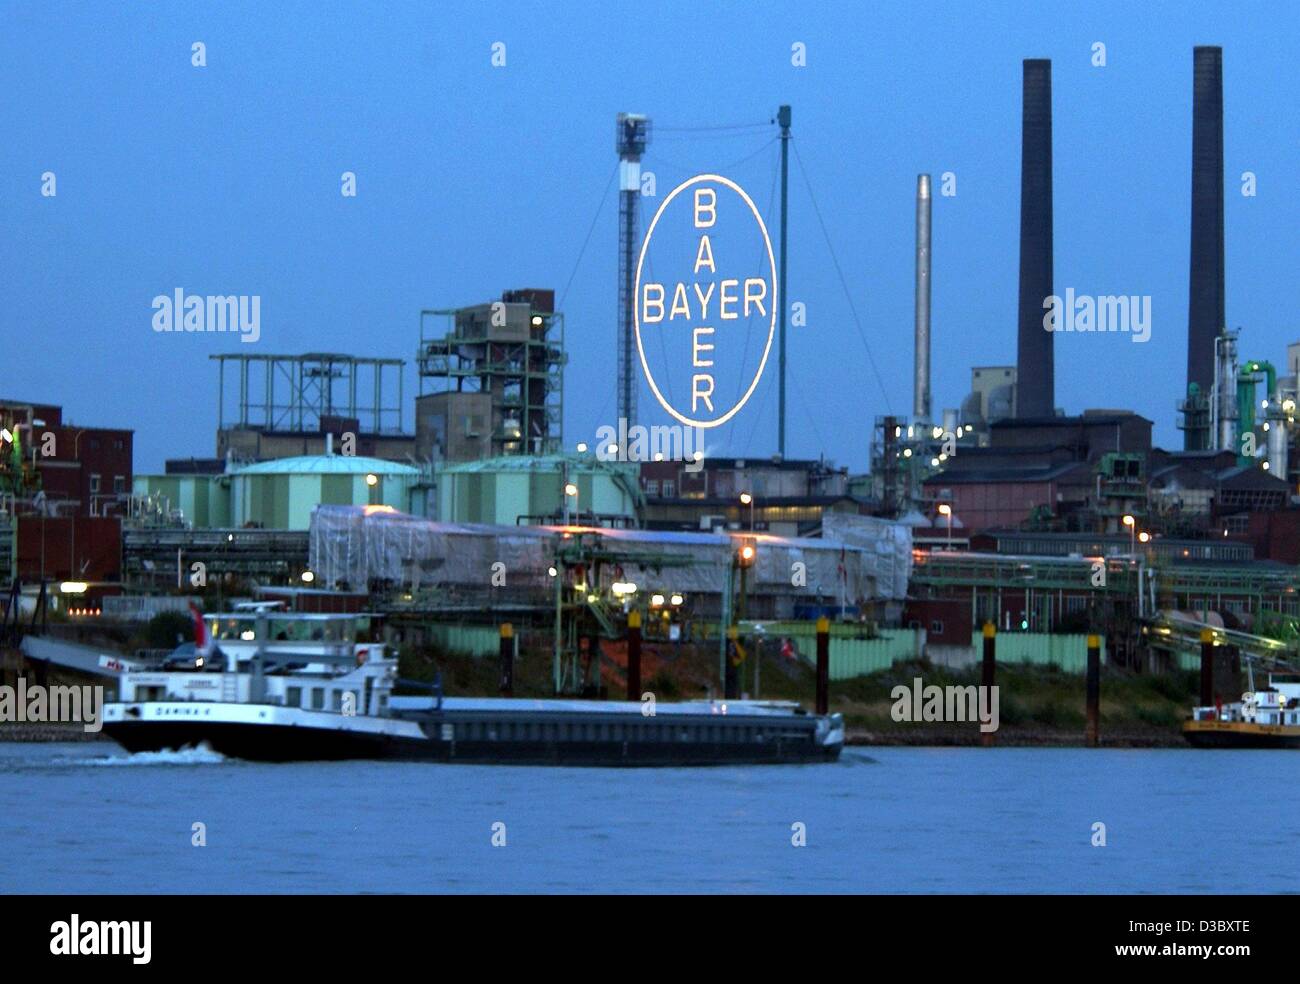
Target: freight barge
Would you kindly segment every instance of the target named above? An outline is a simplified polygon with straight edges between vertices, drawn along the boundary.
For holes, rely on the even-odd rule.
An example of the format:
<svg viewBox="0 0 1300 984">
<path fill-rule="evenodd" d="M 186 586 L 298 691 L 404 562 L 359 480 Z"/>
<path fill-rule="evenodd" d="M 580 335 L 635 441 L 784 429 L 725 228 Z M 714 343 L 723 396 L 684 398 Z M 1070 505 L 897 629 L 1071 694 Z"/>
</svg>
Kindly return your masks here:
<svg viewBox="0 0 1300 984">
<path fill-rule="evenodd" d="M 1192 715 L 1183 725 L 1183 734 L 1189 744 L 1199 748 L 1240 749 L 1245 748 L 1300 749 L 1300 679 L 1270 674 L 1268 689 L 1244 693 L 1240 701 L 1193 708 Z"/>
<path fill-rule="evenodd" d="M 394 651 L 381 643 L 353 643 L 352 616 L 290 615 L 262 611 L 196 618 L 197 643 L 181 647 L 158 666 L 121 674 L 118 701 L 105 705 L 103 731 L 132 753 L 205 745 L 226 756 L 259 761 L 390 759 L 491 764 L 542 764 L 612 766 L 664 766 L 833 762 L 843 749 L 844 729 L 841 715 L 815 715 L 790 702 L 700 700 L 675 703 L 653 703 L 393 695 L 398 673 Z"/>
</svg>

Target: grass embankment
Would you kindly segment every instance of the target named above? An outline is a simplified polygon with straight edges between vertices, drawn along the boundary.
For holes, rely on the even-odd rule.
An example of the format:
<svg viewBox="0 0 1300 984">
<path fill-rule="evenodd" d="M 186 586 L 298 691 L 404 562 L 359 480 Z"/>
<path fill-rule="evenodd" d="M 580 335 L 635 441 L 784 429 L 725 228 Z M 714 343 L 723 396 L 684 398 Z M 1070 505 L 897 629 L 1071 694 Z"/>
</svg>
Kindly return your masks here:
<svg viewBox="0 0 1300 984">
<path fill-rule="evenodd" d="M 913 660 L 863 677 L 831 683 L 831 710 L 844 715 L 850 743 L 925 745 L 979 744 L 978 724 L 894 721 L 892 690 L 901 685 L 910 689 L 918 676 L 924 686 L 977 686 L 980 682 L 980 665 L 958 670 Z M 1085 677 L 1045 666 L 999 664 L 996 681 L 999 688 L 998 744 L 1047 745 L 1083 744 L 1085 724 Z M 1140 675 L 1111 667 L 1102 667 L 1099 735 L 1103 745 L 1182 745 L 1180 725 L 1197 694 L 1197 673 L 1188 671 Z M 716 696 L 717 648 L 645 644 L 641 688 L 664 701 Z M 402 651 L 401 676 L 432 681 L 435 669 L 441 669 L 444 694 L 484 696 L 497 694 L 499 668 L 495 658 L 474 658 L 425 647 Z M 759 692 L 764 699 L 796 700 L 811 709 L 816 695 L 813 669 L 768 653 L 762 657 Z M 514 666 L 514 694 L 521 697 L 552 697 L 552 665 L 549 650 L 526 650 Z M 621 700 L 625 692 L 622 648 L 609 646 L 603 664 L 607 696 Z M 754 694 L 754 655 L 741 666 L 742 690 Z"/>
</svg>

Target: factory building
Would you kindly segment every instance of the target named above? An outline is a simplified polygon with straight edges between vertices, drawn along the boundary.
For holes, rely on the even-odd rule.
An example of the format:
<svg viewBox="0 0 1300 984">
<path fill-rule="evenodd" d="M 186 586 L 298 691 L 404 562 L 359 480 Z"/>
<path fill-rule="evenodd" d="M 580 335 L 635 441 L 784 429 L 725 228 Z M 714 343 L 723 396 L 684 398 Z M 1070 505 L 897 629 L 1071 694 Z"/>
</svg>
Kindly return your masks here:
<svg viewBox="0 0 1300 984">
<path fill-rule="evenodd" d="M 879 417 L 872 443 L 872 487 L 884 515 L 906 517 L 921 529 L 919 544 L 949 546 L 953 527 L 977 550 L 981 531 L 1017 529 L 1034 532 L 1125 537 L 1140 530 L 1155 538 L 1240 538 L 1258 545 L 1260 558 L 1286 557 L 1283 536 L 1300 471 L 1295 465 L 1296 410 L 1300 397 L 1300 344 L 1289 346 L 1280 373 L 1269 360 L 1238 358 L 1239 333 L 1226 329 L 1224 280 L 1222 51 L 1202 46 L 1193 50 L 1192 207 L 1187 393 L 1178 406 L 1186 449 L 1172 452 L 1152 447 L 1152 421 L 1126 410 L 1087 410 L 1074 417 L 1054 407 L 1053 333 L 1043 329 L 1043 299 L 1055 293 L 1053 262 L 1051 65 L 1046 60 L 1026 60 L 1023 65 L 1019 316 L 1016 365 L 973 367 L 970 392 L 959 410 L 930 419 L 929 360 L 921 355 L 930 348 L 930 216 L 924 200 L 929 181 L 918 184 L 915 419 Z"/>
<path fill-rule="evenodd" d="M 648 529 L 677 530 L 758 530 L 786 536 L 816 535 L 827 512 L 869 513 L 870 503 L 851 494 L 848 468 L 836 468 L 822 460 L 791 460 L 776 458 L 706 458 L 698 462 L 666 461 L 643 462 L 640 466 L 640 485 L 646 497 L 645 524 Z"/>
<path fill-rule="evenodd" d="M 133 471 L 133 430 L 121 428 L 87 427 L 64 421 L 62 408 L 55 405 L 0 399 L 0 428 L 15 437 L 28 475 L 27 482 L 43 493 L 44 510 L 48 515 L 94 517 L 120 514 L 129 498 Z M 14 443 L 6 438 L 0 442 L 0 454 L 12 458 Z"/>
<path fill-rule="evenodd" d="M 134 514 L 143 524 L 184 526 L 196 529 L 223 528 L 232 525 L 231 477 L 223 472 L 193 471 L 186 473 L 173 472 L 170 467 L 165 475 L 135 475 L 133 491 L 136 502 Z"/>
<path fill-rule="evenodd" d="M 557 453 L 562 446 L 564 340 L 563 315 L 555 311 L 554 291 L 539 289 L 504 291 L 501 299 L 464 308 L 422 311 L 420 345 L 417 362 L 422 390 L 416 402 L 415 454 L 424 461 L 467 462 L 507 455 L 545 455 Z"/>
<path fill-rule="evenodd" d="M 375 458 L 329 454 L 275 459 L 233 468 L 220 475 L 205 474 L 144 476 L 136 477 L 135 490 L 141 515 L 159 524 L 199 529 L 253 528 L 285 530 L 307 530 L 315 506 L 322 504 L 351 505 L 380 505 L 410 512 L 424 473 L 414 466 Z"/>
<path fill-rule="evenodd" d="M 494 524 L 504 526 L 552 524 L 626 528 L 639 526 L 643 499 L 637 484 L 636 466 L 614 462 L 603 462 L 591 456 L 528 456 L 508 455 L 479 461 L 442 465 L 437 468 L 438 507 L 437 518 L 444 522 Z"/>
<path fill-rule="evenodd" d="M 1152 421 L 1127 411 L 1089 410 L 1076 417 L 1007 417 L 989 426 L 987 447 L 963 447 L 945 462 L 943 469 L 925 479 L 922 486 L 930 503 L 947 505 L 967 532 L 1025 524 L 1111 530 L 1128 514 L 1143 514 L 1140 500 L 1146 493 L 1140 478 L 1146 474 L 1151 448 Z"/>
<path fill-rule="evenodd" d="M 26 582 L 98 582 L 118 579 L 121 568 L 121 518 L 129 509 L 133 468 L 133 431 L 129 429 L 80 426 L 64 419 L 61 406 L 7 399 L 0 401 L 0 583 L 8 585 L 15 576 Z"/>
</svg>

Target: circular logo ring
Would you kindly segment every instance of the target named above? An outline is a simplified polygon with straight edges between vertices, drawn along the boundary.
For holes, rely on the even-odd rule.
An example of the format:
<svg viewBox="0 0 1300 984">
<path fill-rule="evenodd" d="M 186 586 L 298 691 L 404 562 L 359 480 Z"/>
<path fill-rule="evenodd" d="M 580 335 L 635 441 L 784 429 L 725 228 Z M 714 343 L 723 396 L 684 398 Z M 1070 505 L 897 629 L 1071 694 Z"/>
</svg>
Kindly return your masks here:
<svg viewBox="0 0 1300 984">
<path fill-rule="evenodd" d="M 727 178 L 713 174 L 702 174 L 689 179 L 673 189 L 658 208 L 647 231 L 637 263 L 634 303 L 634 318 L 637 347 L 645 377 L 661 406 L 677 420 L 689 426 L 708 428 L 719 426 L 733 417 L 749 400 L 763 375 L 775 333 L 778 298 L 776 268 L 770 237 L 762 218 L 753 201 L 739 185 Z M 642 267 L 657 224 L 671 202 L 684 190 L 696 184 L 713 181 L 737 193 L 749 208 L 762 235 L 771 272 L 771 295 L 769 332 L 758 369 L 744 394 L 736 404 L 720 417 L 710 420 L 695 420 L 679 412 L 662 394 L 648 365 L 642 342 L 640 320 Z"/>
</svg>

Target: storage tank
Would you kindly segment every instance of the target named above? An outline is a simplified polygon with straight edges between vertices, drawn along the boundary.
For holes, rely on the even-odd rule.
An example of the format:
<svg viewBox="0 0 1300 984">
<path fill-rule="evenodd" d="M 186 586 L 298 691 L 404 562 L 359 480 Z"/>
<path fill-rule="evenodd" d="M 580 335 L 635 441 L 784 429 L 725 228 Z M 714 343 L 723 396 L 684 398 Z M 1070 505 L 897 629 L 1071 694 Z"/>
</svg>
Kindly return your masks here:
<svg viewBox="0 0 1300 984">
<path fill-rule="evenodd" d="M 235 526 L 255 525 L 263 528 L 301 530 L 309 529 L 312 511 L 320 504 L 343 505 L 386 505 L 407 513 L 412 511 L 411 492 L 423 475 L 420 469 L 412 465 L 375 458 L 343 455 L 314 455 L 268 460 L 236 469 L 231 476 L 232 521 Z"/>
</svg>

